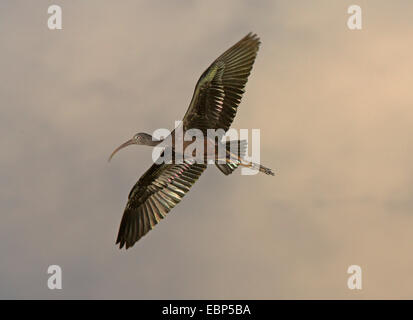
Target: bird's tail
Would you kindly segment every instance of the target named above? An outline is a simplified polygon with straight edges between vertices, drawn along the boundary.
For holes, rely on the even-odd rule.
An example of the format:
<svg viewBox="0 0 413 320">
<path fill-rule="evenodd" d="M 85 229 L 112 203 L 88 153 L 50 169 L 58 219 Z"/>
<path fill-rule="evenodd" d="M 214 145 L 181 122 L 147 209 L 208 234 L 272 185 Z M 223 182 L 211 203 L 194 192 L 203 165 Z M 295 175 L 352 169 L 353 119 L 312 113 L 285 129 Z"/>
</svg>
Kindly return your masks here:
<svg viewBox="0 0 413 320">
<path fill-rule="evenodd" d="M 220 163 L 216 160 L 216 165 L 218 169 L 226 175 L 231 174 L 238 166 L 240 162 L 239 158 L 241 158 L 245 156 L 247 148 L 247 140 L 233 140 L 226 142 L 226 149 L 228 160 L 227 158 L 227 163 Z"/>
<path fill-rule="evenodd" d="M 274 176 L 275 175 L 272 169 L 266 167 L 257 163 L 251 162 L 245 159 L 247 148 L 247 140 L 234 140 L 226 142 L 227 156 L 228 156 L 227 163 L 220 164 L 216 161 L 216 166 L 226 175 L 230 174 L 239 166 L 246 167 L 270 175 Z"/>
</svg>

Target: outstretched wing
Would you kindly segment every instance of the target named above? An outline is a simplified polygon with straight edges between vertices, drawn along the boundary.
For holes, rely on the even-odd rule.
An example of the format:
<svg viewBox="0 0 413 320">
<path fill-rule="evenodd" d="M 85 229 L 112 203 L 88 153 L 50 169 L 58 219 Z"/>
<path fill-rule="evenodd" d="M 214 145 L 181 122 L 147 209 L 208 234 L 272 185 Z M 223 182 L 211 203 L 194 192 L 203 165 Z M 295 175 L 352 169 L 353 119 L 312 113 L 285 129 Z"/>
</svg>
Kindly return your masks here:
<svg viewBox="0 0 413 320">
<path fill-rule="evenodd" d="M 221 129 L 228 130 L 235 116 L 243 94 L 245 85 L 249 76 L 259 48 L 260 42 L 258 37 L 254 34 L 250 33 L 216 59 L 210 66 L 201 76 L 197 83 L 190 105 L 184 117 L 183 122 L 184 130 L 195 128 L 203 130 L 210 129 Z"/>
<path fill-rule="evenodd" d="M 158 164 L 154 163 L 135 185 L 130 192 L 125 210 L 122 218 L 116 243 L 122 248 L 125 244 L 127 249 L 130 247 L 150 230 L 178 203 L 189 190 L 206 168 L 206 164 L 191 164 L 186 162 L 181 164 Z"/>
</svg>

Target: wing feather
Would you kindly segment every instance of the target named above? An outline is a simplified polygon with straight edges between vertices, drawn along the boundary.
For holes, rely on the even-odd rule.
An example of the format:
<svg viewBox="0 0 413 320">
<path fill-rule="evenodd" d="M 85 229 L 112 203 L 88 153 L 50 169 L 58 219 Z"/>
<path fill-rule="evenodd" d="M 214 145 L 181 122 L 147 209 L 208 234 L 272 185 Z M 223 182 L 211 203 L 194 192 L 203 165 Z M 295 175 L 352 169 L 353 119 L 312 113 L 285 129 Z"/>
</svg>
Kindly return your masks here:
<svg viewBox="0 0 413 320">
<path fill-rule="evenodd" d="M 202 173 L 206 168 L 206 164 L 191 164 L 187 163 L 177 164 L 158 164 L 154 163 L 149 169 L 139 180 L 132 189 L 129 195 L 128 201 L 122 218 L 116 243 L 119 244 L 120 248 L 126 246 L 126 249 L 134 245 L 137 241 L 154 227 L 159 221 L 163 219 L 166 215 L 175 205 L 179 203 L 190 188 L 198 179 Z"/>
<path fill-rule="evenodd" d="M 249 76 L 259 48 L 260 42 L 258 37 L 254 34 L 250 33 L 230 48 L 214 61 L 207 70 L 203 73 L 198 81 L 189 107 L 183 119 L 184 131 L 195 127 L 202 130 L 211 129 L 223 129 L 227 131 L 231 125 L 236 114 L 238 106 L 241 101 L 245 86 Z"/>
</svg>

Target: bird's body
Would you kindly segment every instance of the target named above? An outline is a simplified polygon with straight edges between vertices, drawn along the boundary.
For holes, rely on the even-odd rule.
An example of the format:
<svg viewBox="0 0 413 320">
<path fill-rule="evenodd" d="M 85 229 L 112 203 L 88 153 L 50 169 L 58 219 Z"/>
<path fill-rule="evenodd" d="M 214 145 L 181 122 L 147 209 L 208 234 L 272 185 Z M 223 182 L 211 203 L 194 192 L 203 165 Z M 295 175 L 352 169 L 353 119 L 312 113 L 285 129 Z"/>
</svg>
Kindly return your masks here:
<svg viewBox="0 0 413 320">
<path fill-rule="evenodd" d="M 125 210 L 122 219 L 116 243 L 121 247 L 130 247 L 157 224 L 185 195 L 207 167 L 207 162 L 198 160 L 213 160 L 218 168 L 226 175 L 231 174 L 239 165 L 255 168 L 264 173 L 273 175 L 272 170 L 251 162 L 244 163 L 245 141 L 234 141 L 224 142 L 209 136 L 208 129 L 220 130 L 224 133 L 228 130 L 235 116 L 243 94 L 245 85 L 252 68 L 260 43 L 259 39 L 256 35 L 248 34 L 214 61 L 208 69 L 203 73 L 198 81 L 190 104 L 181 124 L 183 135 L 177 135 L 177 128 L 173 131 L 169 137 L 159 140 L 153 139 L 151 135 L 140 133 L 116 149 L 112 154 L 110 158 L 120 149 L 132 144 L 165 147 L 162 156 L 169 151 L 172 155 L 171 162 L 155 162 L 141 177 L 130 192 Z M 187 141 L 182 137 L 195 130 L 203 136 L 202 148 L 203 152 L 199 155 L 192 149 L 187 153 L 194 141 Z"/>
</svg>

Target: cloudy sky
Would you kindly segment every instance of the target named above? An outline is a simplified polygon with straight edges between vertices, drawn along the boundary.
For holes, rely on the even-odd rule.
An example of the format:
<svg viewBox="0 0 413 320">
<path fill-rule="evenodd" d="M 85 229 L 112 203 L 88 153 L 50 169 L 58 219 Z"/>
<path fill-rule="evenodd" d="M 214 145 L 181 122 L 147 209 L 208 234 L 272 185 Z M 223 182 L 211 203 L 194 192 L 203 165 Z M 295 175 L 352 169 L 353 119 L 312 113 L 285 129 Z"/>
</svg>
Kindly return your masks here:
<svg viewBox="0 0 413 320">
<path fill-rule="evenodd" d="M 317 298 L 346 299 L 387 298 L 413 298 L 413 95 L 411 87 L 413 82 L 411 1 L 200 1 L 17 1 L 0 1 L 0 151 L 0 298 L 80 299 L 111 298 L 146 299 L 217 298 L 276 299 Z M 261 37 L 262 45 L 233 128 L 261 129 L 261 161 L 278 172 L 276 176 L 225 176 L 214 167 L 208 169 L 184 200 L 153 230 L 128 251 L 119 251 L 114 242 L 129 190 L 151 163 L 151 149 L 132 147 L 122 152 L 109 165 L 106 160 L 112 149 L 137 132 L 169 128 L 184 115 L 198 77 L 215 58 L 251 30 Z M 364 29 L 354 32 L 347 28 L 347 7 L 355 2 L 362 7 Z M 362 267 L 363 290 L 355 292 L 347 288 L 347 267 L 355 264 Z M 63 30 L 50 31 L 47 26 L 49 4 L 61 5 L 63 12 Z M 54 264 L 61 266 L 63 273 L 63 290 L 49 290 L 47 268 Z"/>
</svg>

